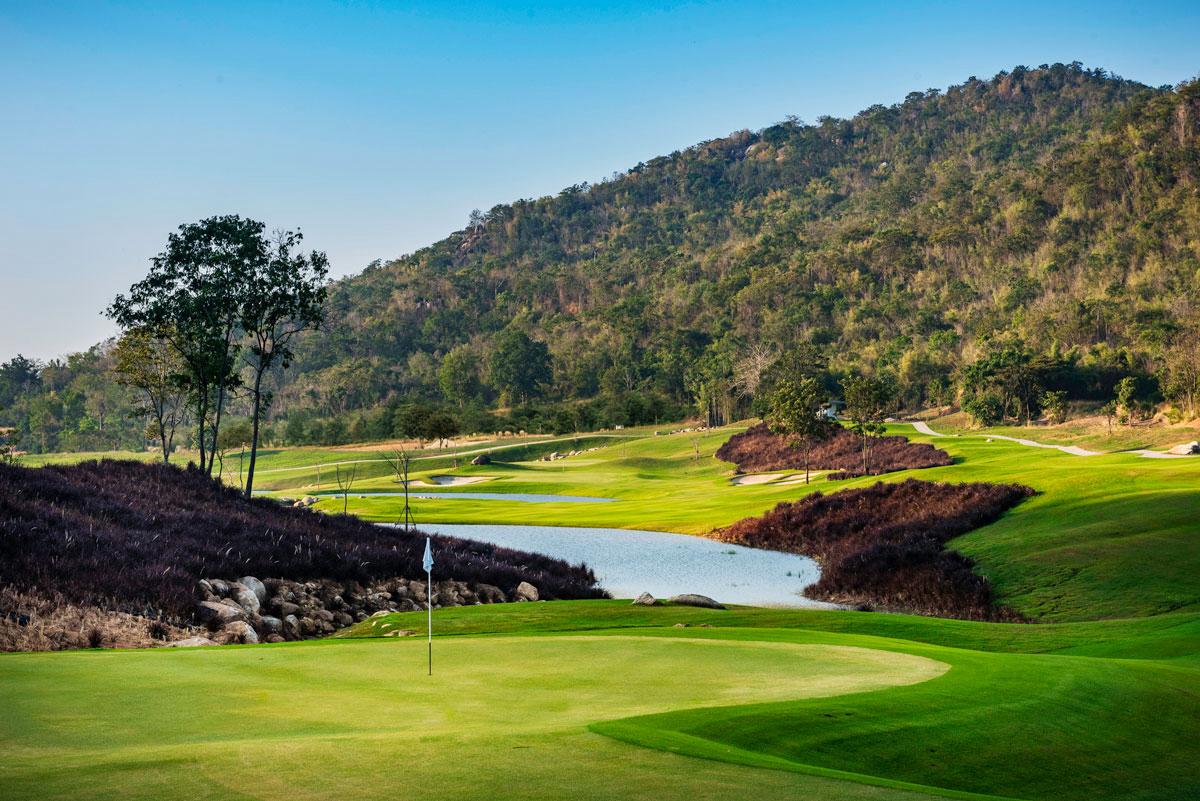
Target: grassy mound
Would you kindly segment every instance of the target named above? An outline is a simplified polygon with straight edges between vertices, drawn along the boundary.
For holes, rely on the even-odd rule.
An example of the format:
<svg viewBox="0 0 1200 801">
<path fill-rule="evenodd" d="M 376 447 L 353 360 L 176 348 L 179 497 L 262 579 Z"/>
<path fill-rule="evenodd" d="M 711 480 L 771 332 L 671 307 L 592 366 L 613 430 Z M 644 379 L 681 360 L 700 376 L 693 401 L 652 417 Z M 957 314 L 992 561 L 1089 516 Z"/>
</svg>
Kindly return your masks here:
<svg viewBox="0 0 1200 801">
<path fill-rule="evenodd" d="M 972 571 L 974 562 L 958 553 L 941 549 L 945 542 L 997 519 L 1003 512 L 1035 493 L 1029 487 L 980 483 L 951 484 L 908 479 L 900 483 L 886 483 L 824 495 L 818 491 L 796 502 L 782 502 L 765 515 L 741 521 L 713 535 L 720 540 L 743 545 L 802 554 L 822 561 L 821 579 L 804 590 L 809 597 L 851 604 L 865 603 L 935 615 L 979 620 L 1017 617 L 1010 609 L 992 607 L 988 580 Z"/>
<path fill-rule="evenodd" d="M 0 466 L 0 583 L 33 593 L 56 594 L 73 603 L 100 605 L 125 611 L 159 610 L 182 617 L 197 603 L 196 586 L 200 578 L 235 578 L 246 575 L 303 580 L 323 578 L 360 581 L 394 577 L 420 579 L 425 535 L 381 528 L 351 517 L 286 508 L 268 499 L 244 500 L 237 491 L 219 486 L 198 471 L 126 461 L 107 460 L 35 469 Z M 490 583 L 508 591 L 524 580 L 533 583 L 546 598 L 603 598 L 591 571 L 546 557 L 448 537 L 434 537 L 439 573 L 460 581 Z"/>
<path fill-rule="evenodd" d="M 765 423 L 759 423 L 746 431 L 732 436 L 716 453 L 716 458 L 734 464 L 743 472 L 760 472 L 774 470 L 804 470 L 804 452 L 788 445 L 784 438 L 773 433 Z M 875 475 L 902 470 L 947 466 L 954 463 L 949 454 L 927 443 L 910 442 L 906 437 L 893 435 L 877 438 L 871 452 L 871 474 Z M 837 479 L 864 475 L 860 440 L 851 432 L 843 428 L 827 440 L 813 447 L 808 458 L 811 470 L 838 471 Z"/>
</svg>

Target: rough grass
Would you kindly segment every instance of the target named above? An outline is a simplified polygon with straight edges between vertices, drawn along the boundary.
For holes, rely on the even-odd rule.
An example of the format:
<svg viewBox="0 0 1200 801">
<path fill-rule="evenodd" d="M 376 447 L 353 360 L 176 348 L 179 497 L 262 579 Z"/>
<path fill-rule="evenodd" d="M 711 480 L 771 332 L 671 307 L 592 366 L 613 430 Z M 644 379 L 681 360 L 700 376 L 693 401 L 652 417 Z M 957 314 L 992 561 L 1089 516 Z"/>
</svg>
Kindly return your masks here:
<svg viewBox="0 0 1200 801">
<path fill-rule="evenodd" d="M 384 529 L 353 517 L 315 514 L 285 507 L 266 499 L 245 500 L 233 490 L 220 487 L 198 471 L 124 461 L 104 461 L 40 468 L 0 467 L 0 584 L 43 596 L 58 594 L 70 602 L 139 613 L 147 611 L 186 616 L 197 602 L 196 587 L 199 578 L 230 578 L 250 575 L 297 580 L 326 578 L 363 581 L 381 578 L 422 578 L 423 533 Z M 602 597 L 591 571 L 550 558 L 447 537 L 434 537 L 439 572 L 460 581 L 490 583 L 509 591 L 522 581 L 532 582 L 546 598 Z"/>
<path fill-rule="evenodd" d="M 996 520 L 1002 513 L 1034 493 L 1031 489 L 1019 485 L 955 484 L 908 479 L 899 483 L 882 483 L 827 495 L 817 492 L 793 503 L 783 502 L 763 516 L 745 519 L 714 534 L 717 539 L 742 545 L 802 554 L 821 561 L 821 579 L 804 590 L 807 597 L 847 604 L 866 604 L 933 615 L 978 620 L 1016 618 L 1012 609 L 993 607 L 987 579 L 972 571 L 973 561 L 953 551 L 942 550 L 945 542 Z"/>
<path fill-rule="evenodd" d="M 804 470 L 804 451 L 790 446 L 783 437 L 773 433 L 765 423 L 759 423 L 743 433 L 733 435 L 716 453 L 717 459 L 735 464 L 741 472 L 761 472 L 775 470 Z M 893 435 L 876 438 L 871 449 L 871 475 L 877 475 L 900 470 L 917 469 L 950 465 L 953 461 L 948 454 L 927 443 L 909 442 L 906 437 Z M 850 430 L 840 429 L 832 437 L 814 446 L 809 455 L 810 470 L 836 471 L 842 474 L 838 478 L 864 476 L 861 442 Z"/>
</svg>

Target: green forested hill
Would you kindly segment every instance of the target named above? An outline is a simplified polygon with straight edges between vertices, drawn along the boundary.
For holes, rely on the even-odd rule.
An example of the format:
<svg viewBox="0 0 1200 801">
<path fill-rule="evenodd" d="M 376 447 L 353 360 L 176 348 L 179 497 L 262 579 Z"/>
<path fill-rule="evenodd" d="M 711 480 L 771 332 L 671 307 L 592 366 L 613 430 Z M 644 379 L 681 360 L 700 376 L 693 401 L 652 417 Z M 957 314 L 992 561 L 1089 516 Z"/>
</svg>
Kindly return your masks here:
<svg viewBox="0 0 1200 801">
<path fill-rule="evenodd" d="M 1106 401 L 1120 377 L 1133 375 L 1142 401 L 1172 400 L 1180 416 L 1196 417 L 1196 326 L 1200 276 L 1200 81 L 1155 89 L 1077 64 L 1056 64 L 911 94 L 900 105 L 871 107 L 851 119 L 788 120 L 759 132 L 743 131 L 651 160 L 601 183 L 573 185 L 552 197 L 520 201 L 475 214 L 466 228 L 411 255 L 375 265 L 334 285 L 330 328 L 302 343 L 297 364 L 281 379 L 275 414 L 341 416 L 406 397 L 469 407 L 528 399 L 626 398 L 632 393 L 662 404 L 698 404 L 720 417 L 750 412 L 757 384 L 772 377 L 768 365 L 798 343 L 814 343 L 827 353 L 833 373 L 884 371 L 894 376 L 909 409 L 995 389 L 1010 417 L 1036 413 L 1040 390 L 1062 390 L 1068 399 Z M 13 425 L 21 404 L 1 397 Z"/>
<path fill-rule="evenodd" d="M 1154 372 L 1171 333 L 1186 324 L 1200 269 L 1199 166 L 1200 85 L 1158 90 L 1074 65 L 1054 65 L 911 95 L 901 105 L 871 107 L 850 120 L 823 118 L 812 126 L 793 119 L 756 133 L 745 131 L 655 159 L 601 184 L 571 186 L 556 196 L 496 206 L 447 239 L 338 284 L 334 299 L 341 314 L 332 337 L 313 338 L 304 356 L 300 385 L 345 390 L 347 405 L 369 404 L 395 388 L 433 384 L 438 357 L 464 344 L 486 363 L 494 334 L 514 325 L 547 342 L 553 358 L 555 394 L 587 397 L 602 389 L 650 387 L 681 401 L 689 399 L 688 371 L 736 380 L 739 361 L 761 344 L 787 347 L 803 340 L 826 346 L 835 368 L 896 369 L 911 404 L 924 401 L 931 379 L 951 384 L 956 369 L 1004 342 L 1036 353 L 1068 355 L 1075 365 L 1116 374 Z M 1112 384 L 1079 391 L 1109 392 Z"/>
</svg>

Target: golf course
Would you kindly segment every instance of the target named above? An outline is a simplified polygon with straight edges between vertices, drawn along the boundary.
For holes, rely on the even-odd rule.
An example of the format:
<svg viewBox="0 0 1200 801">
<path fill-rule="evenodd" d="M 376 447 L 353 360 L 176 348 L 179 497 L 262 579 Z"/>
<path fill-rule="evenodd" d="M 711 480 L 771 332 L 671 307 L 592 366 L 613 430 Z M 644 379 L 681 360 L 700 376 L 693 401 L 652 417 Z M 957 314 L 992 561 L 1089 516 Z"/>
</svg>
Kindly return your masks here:
<svg viewBox="0 0 1200 801">
<path fill-rule="evenodd" d="M 934 438 L 899 423 L 889 431 L 936 444 L 954 457 L 952 466 L 841 481 L 796 482 L 793 470 L 759 483 L 734 484 L 732 467 L 711 455 L 739 426 L 699 434 L 634 431 L 570 458 L 453 466 L 451 455 L 413 462 L 411 498 L 420 522 L 562 525 L 655 530 L 700 535 L 808 494 L 900 480 L 1019 482 L 1038 492 L 998 520 L 948 544 L 974 559 L 997 596 L 1036 623 L 1004 624 L 837 610 L 631 606 L 627 599 L 456 607 L 434 611 L 433 675 L 426 675 L 425 613 L 379 615 L 324 640 L 256 646 L 0 655 L 1 798 L 242 799 L 443 797 L 542 798 L 882 798 L 1185 799 L 1200 795 L 1200 747 L 1193 730 L 1200 713 L 1200 583 L 1194 522 L 1200 514 L 1200 471 L 1190 459 L 1148 459 L 1125 453 L 1083 457 L 989 438 L 985 432 Z M 398 488 L 393 467 L 373 452 L 310 451 L 266 453 L 260 485 L 283 498 L 316 493 L 318 509 L 392 523 L 404 512 Z M 455 492 L 584 496 L 614 500 L 602 504 L 420 497 L 431 486 L 441 497 Z M 315 490 L 317 464 L 358 461 L 356 484 L 344 495 Z M 446 481 L 445 476 L 480 477 L 475 483 Z"/>
</svg>

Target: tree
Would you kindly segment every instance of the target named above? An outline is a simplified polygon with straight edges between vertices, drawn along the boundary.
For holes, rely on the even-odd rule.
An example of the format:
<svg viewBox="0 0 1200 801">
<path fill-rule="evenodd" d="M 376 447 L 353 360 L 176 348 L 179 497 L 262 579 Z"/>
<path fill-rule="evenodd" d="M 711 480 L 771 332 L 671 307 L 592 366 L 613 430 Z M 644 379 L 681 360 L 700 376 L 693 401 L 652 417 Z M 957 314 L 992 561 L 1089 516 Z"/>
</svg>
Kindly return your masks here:
<svg viewBox="0 0 1200 801">
<path fill-rule="evenodd" d="M 1107 425 L 1108 432 L 1111 436 L 1112 430 L 1112 424 L 1114 419 L 1117 415 L 1117 406 L 1116 401 L 1110 401 L 1100 408 L 1100 414 L 1105 417 Z"/>
<path fill-rule="evenodd" d="M 240 304 L 239 321 L 241 329 L 249 339 L 249 362 L 253 375 L 250 456 L 244 492 L 247 498 L 251 498 L 262 413 L 271 405 L 272 395 L 263 391 L 263 376 L 272 368 L 287 369 L 294 357 L 291 345 L 294 337 L 304 331 L 317 329 L 324 320 L 327 289 L 328 261 L 324 253 L 316 251 L 307 254 L 295 252 L 303 239 L 300 231 L 284 231 L 276 234 L 274 242 L 261 248 L 261 258 L 248 266 L 245 278 L 246 292 Z"/>
<path fill-rule="evenodd" d="M 510 328 L 500 335 L 492 352 L 489 373 L 489 381 L 494 388 L 504 393 L 511 400 L 518 400 L 522 403 L 540 394 L 541 388 L 551 381 L 551 361 L 546 343 L 534 341 L 522 331 Z"/>
<path fill-rule="evenodd" d="M 134 411 L 150 418 L 149 432 L 160 442 L 164 463 L 168 464 L 176 430 L 183 420 L 187 401 L 185 364 L 178 351 L 171 343 L 170 337 L 155 333 L 143 328 L 135 328 L 122 335 L 116 344 L 114 369 L 118 382 L 138 392 L 144 404 Z"/>
<path fill-rule="evenodd" d="M 440 410 L 429 415 L 425 422 L 425 434 L 431 439 L 437 439 L 440 448 L 445 440 L 453 437 L 459 433 L 460 427 L 459 420 L 451 414 Z"/>
<path fill-rule="evenodd" d="M 427 426 L 426 421 L 433 411 L 421 403 L 408 403 L 398 408 L 395 414 L 393 431 L 395 435 L 403 439 L 417 439 L 419 448 L 426 437 Z"/>
<path fill-rule="evenodd" d="M 1116 387 L 1118 415 L 1118 419 L 1123 425 L 1135 421 L 1137 382 L 1133 376 L 1126 376 L 1117 383 Z"/>
<path fill-rule="evenodd" d="M 1166 357 L 1160 380 L 1165 397 L 1177 406 L 1187 420 L 1195 419 L 1200 413 L 1200 324 L 1192 324 L 1172 338 Z"/>
<path fill-rule="evenodd" d="M 264 258 L 263 224 L 229 214 L 179 226 L 178 232 L 169 235 L 167 249 L 152 259 L 150 272 L 143 280 L 133 285 L 127 295 L 118 295 L 105 313 L 125 330 L 140 328 L 157 332 L 166 337 L 186 365 L 186 385 L 194 405 L 201 467 L 212 474 L 226 393 L 240 383 L 234 371 L 240 346 L 235 342 L 242 303 L 248 293 L 248 277 Z M 213 422 L 206 437 L 206 424 L 211 413 Z"/>
<path fill-rule="evenodd" d="M 987 427 L 995 425 L 1003 419 L 1003 402 L 992 392 L 985 392 L 967 398 L 963 403 L 963 410 L 971 416 L 974 424 L 978 427 Z"/>
<path fill-rule="evenodd" d="M 804 454 L 805 474 L 805 483 L 809 484 L 810 474 L 809 464 L 811 448 L 816 444 L 829 438 L 837 428 L 837 424 L 828 420 L 821 414 L 822 406 L 826 399 L 826 392 L 815 378 L 807 376 L 796 382 L 785 380 L 781 382 L 771 399 L 771 412 L 768 418 L 768 423 L 772 431 L 786 440 L 790 446 L 802 449 Z"/>
<path fill-rule="evenodd" d="M 852 430 L 860 437 L 863 455 L 864 474 L 870 475 L 870 453 L 873 445 L 872 440 L 882 435 L 884 431 L 883 419 L 891 407 L 895 394 L 892 384 L 881 378 L 851 377 L 842 381 L 845 405 L 845 413 L 852 422 Z"/>
<path fill-rule="evenodd" d="M 447 353 L 438 369 L 438 385 L 447 400 L 462 408 L 466 402 L 475 397 L 479 391 L 478 368 L 478 358 L 466 345 L 460 345 Z"/>
<path fill-rule="evenodd" d="M 1044 391 L 1041 397 L 1040 403 L 1047 416 L 1052 423 L 1061 423 L 1066 419 L 1067 409 L 1066 397 L 1067 393 L 1064 391 Z"/>
</svg>

